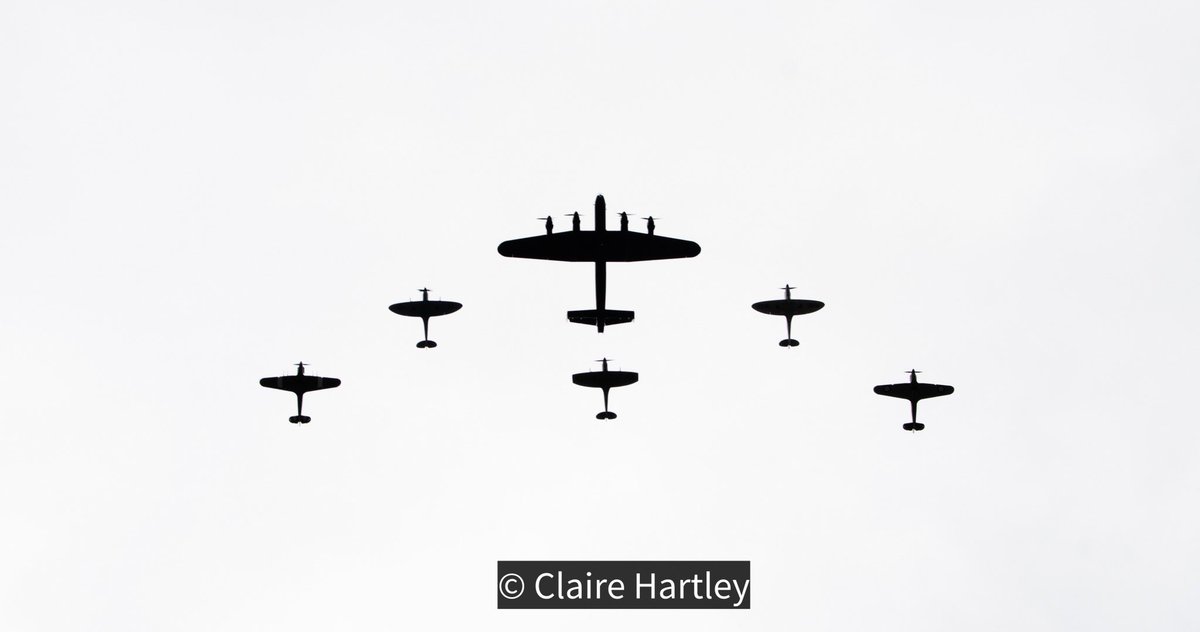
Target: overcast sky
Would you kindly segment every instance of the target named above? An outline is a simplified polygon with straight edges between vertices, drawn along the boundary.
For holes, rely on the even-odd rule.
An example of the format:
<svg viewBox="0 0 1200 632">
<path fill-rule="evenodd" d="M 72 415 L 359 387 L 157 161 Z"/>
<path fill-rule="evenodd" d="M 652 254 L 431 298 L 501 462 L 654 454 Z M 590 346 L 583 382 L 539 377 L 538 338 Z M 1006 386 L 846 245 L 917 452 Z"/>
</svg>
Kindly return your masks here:
<svg viewBox="0 0 1200 632">
<path fill-rule="evenodd" d="M 0 628 L 17 631 L 501 629 L 505 630 L 1178 630 L 1199 628 L 1200 431 L 1197 408 L 1200 157 L 1200 8 L 1194 2 L 267 2 L 8 2 L 0 3 L 0 525 Z M 752 611 L 496 611 L 495 562 L 502 559 L 727 559 L 753 562 Z M 542 232 L 540 216 L 590 210 L 598 192 L 615 212 L 659 216 L 657 233 L 700 243 L 697 259 L 609 266 L 608 305 L 638 316 L 603 333 L 565 321 L 565 311 L 594 306 L 592 266 L 500 258 L 499 242 Z M 870 392 L 914 367 L 957 392 L 921 405 L 924 433 L 904 433 L 908 404 Z M 306 398 L 307 427 L 289 424 L 294 398 L 257 385 L 302 360 L 344 385 Z M 828 307 L 794 322 L 799 348 L 782 350 L 783 321 L 749 309 L 787 283 Z M 431 323 L 437 350 L 416 349 L 421 324 L 386 310 L 425 287 L 465 308 Z M 617 421 L 599 422 L 600 393 L 570 383 L 604 355 L 642 380 L 611 394 Z"/>
</svg>

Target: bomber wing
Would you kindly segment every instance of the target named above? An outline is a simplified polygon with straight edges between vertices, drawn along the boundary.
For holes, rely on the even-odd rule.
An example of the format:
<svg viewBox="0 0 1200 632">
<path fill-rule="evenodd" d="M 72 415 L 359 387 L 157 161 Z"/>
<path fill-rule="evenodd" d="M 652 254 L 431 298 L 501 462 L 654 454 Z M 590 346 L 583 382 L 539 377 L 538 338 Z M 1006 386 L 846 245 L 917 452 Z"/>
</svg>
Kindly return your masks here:
<svg viewBox="0 0 1200 632">
<path fill-rule="evenodd" d="M 631 262 L 695 257 L 700 251 L 700 245 L 690 241 L 629 231 L 570 231 L 506 241 L 499 245 L 498 252 L 507 257 L 563 261 L 588 262 Z"/>
</svg>

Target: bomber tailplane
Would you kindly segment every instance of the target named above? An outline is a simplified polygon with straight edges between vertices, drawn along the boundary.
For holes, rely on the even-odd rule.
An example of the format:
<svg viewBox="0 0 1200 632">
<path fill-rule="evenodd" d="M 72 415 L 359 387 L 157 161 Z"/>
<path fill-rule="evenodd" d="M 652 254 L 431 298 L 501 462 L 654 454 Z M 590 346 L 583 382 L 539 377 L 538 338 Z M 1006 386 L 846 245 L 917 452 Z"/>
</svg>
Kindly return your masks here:
<svg viewBox="0 0 1200 632">
<path fill-rule="evenodd" d="M 632 322 L 634 318 L 634 311 L 605 309 L 603 310 L 574 310 L 567 313 L 568 320 L 572 322 L 595 326 L 602 331 L 604 326 Z"/>
</svg>

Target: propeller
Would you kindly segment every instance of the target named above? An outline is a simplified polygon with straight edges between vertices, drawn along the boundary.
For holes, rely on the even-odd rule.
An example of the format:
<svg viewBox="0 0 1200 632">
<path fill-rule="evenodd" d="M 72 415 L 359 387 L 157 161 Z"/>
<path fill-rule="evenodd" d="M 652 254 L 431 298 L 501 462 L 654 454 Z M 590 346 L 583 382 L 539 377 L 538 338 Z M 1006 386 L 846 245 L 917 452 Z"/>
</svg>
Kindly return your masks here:
<svg viewBox="0 0 1200 632">
<path fill-rule="evenodd" d="M 421 288 L 416 291 L 423 293 L 422 294 L 422 300 L 428 301 L 428 295 L 431 290 L 427 288 Z"/>
</svg>

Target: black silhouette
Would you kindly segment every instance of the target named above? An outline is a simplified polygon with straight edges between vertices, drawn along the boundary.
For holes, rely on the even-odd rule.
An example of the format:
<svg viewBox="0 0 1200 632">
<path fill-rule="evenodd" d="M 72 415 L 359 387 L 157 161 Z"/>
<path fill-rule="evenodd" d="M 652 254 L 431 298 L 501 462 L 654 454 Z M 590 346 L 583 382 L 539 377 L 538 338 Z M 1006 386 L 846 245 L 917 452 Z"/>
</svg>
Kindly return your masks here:
<svg viewBox="0 0 1200 632">
<path fill-rule="evenodd" d="M 306 375 L 304 370 L 305 364 L 301 362 L 295 365 L 299 367 L 296 375 L 264 378 L 260 380 L 260 385 L 265 387 L 288 391 L 295 393 L 297 397 L 298 414 L 288 418 L 292 424 L 306 424 L 312 421 L 310 417 L 302 415 L 302 405 L 304 393 L 319 390 L 338 387 L 341 383 L 341 379 Z"/>
<path fill-rule="evenodd" d="M 602 388 L 605 410 L 596 415 L 596 419 L 615 419 L 618 415 L 608 411 L 608 401 L 609 389 L 629 385 L 639 381 L 637 372 L 617 371 L 608 371 L 608 359 L 604 358 L 597 361 L 602 363 L 602 371 L 573 374 L 572 381 L 578 385 L 595 388 Z"/>
<path fill-rule="evenodd" d="M 402 316 L 418 317 L 422 318 L 425 339 L 415 344 L 419 348 L 432 348 L 437 346 L 436 342 L 428 339 L 428 330 L 429 318 L 453 313 L 461 308 L 462 304 L 457 302 L 436 300 L 432 301 L 428 299 L 429 290 L 425 287 L 420 290 L 423 296 L 422 301 L 412 301 L 394 304 L 388 308 L 393 312 Z"/>
<path fill-rule="evenodd" d="M 918 383 L 916 375 L 920 371 L 910 370 L 910 382 L 887 385 L 881 385 L 874 387 L 874 392 L 877 394 L 909 400 L 911 404 L 912 422 L 903 424 L 903 430 L 916 431 L 924 430 L 925 425 L 916 421 L 917 404 L 919 400 L 951 394 L 954 390 L 953 386 L 923 383 Z"/>
<path fill-rule="evenodd" d="M 807 314 L 817 311 L 824 307 L 824 303 L 816 300 L 792 299 L 791 294 L 792 286 L 786 285 L 784 289 L 786 298 L 753 303 L 752 308 L 760 312 L 771 315 L 781 315 L 786 318 L 787 338 L 779 342 L 780 347 L 795 347 L 800 344 L 791 337 L 792 316 Z"/>
<path fill-rule="evenodd" d="M 653 235 L 653 222 L 649 224 L 650 233 L 628 232 L 626 222 L 622 223 L 622 231 L 605 231 L 605 202 L 602 194 L 596 198 L 595 231 L 580 231 L 578 213 L 573 213 L 573 228 L 571 232 L 556 233 L 507 241 L 500 244 L 498 250 L 501 255 L 508 257 L 595 263 L 596 310 L 568 311 L 568 319 L 573 322 L 596 326 L 599 333 L 603 332 L 606 325 L 632 322 L 634 311 L 605 309 L 606 262 L 629 262 L 693 257 L 700 253 L 700 246 L 694 242 Z"/>
<path fill-rule="evenodd" d="M 545 220 L 545 226 L 547 235 L 553 234 L 553 221 L 551 215 L 543 218 L 536 218 L 540 220 Z"/>
</svg>

